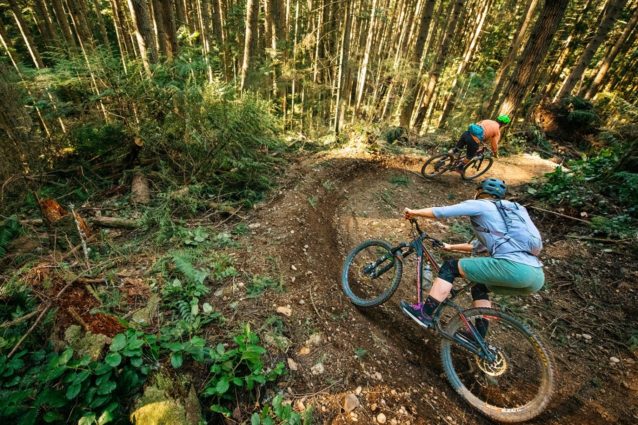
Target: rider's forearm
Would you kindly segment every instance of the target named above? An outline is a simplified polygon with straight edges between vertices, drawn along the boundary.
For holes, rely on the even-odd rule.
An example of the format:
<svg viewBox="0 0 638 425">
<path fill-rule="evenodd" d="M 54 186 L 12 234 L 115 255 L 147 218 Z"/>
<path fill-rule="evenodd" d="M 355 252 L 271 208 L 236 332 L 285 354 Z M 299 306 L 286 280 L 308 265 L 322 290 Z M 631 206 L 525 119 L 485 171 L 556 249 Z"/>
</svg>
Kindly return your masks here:
<svg viewBox="0 0 638 425">
<path fill-rule="evenodd" d="M 461 244 L 457 244 L 447 245 L 446 248 L 449 251 L 457 251 L 466 253 L 471 252 L 472 252 L 473 248 L 473 245 L 468 243 L 465 243 Z"/>
<path fill-rule="evenodd" d="M 423 208 L 425 209 L 420 209 L 410 210 L 411 214 L 411 215 L 429 218 L 436 218 L 436 217 L 433 212 L 433 208 Z"/>
</svg>

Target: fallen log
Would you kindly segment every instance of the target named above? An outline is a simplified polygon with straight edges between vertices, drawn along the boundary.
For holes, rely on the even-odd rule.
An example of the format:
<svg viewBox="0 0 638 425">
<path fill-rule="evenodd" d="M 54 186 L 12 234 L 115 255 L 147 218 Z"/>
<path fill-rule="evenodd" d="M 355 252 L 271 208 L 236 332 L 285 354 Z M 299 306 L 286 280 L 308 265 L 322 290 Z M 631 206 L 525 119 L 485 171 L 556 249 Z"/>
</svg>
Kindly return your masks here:
<svg viewBox="0 0 638 425">
<path fill-rule="evenodd" d="M 138 220 L 127 219 L 121 218 L 101 216 L 97 216 L 92 219 L 94 224 L 104 227 L 113 228 L 124 228 L 135 229 L 140 227 L 140 224 Z"/>
</svg>

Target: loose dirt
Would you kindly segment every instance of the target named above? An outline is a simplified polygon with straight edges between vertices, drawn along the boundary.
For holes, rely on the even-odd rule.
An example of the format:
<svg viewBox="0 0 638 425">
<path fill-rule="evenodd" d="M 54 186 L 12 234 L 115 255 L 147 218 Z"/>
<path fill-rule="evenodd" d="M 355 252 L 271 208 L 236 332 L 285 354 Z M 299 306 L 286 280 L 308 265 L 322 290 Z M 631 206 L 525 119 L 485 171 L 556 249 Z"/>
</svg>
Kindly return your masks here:
<svg viewBox="0 0 638 425">
<path fill-rule="evenodd" d="M 281 277 L 284 292 L 270 290 L 258 298 L 246 298 L 244 291 L 249 282 L 235 282 L 223 291 L 228 301 L 239 299 L 236 310 L 225 312 L 232 316 L 231 322 L 250 321 L 261 331 L 275 335 L 269 342 L 293 371 L 280 384 L 298 411 L 312 406 L 320 423 L 376 423 L 380 420 L 395 424 L 483 424 L 491 423 L 466 404 L 448 385 L 439 362 L 439 337 L 421 329 L 399 311 L 399 299 L 414 299 L 414 263 L 407 262 L 401 287 L 389 301 L 380 307 L 363 312 L 354 307 L 341 291 L 340 274 L 344 257 L 350 249 L 365 239 L 380 238 L 395 243 L 410 239 L 409 224 L 401 218 L 402 208 L 435 206 L 455 203 L 472 197 L 477 183 L 463 182 L 457 174 L 448 174 L 427 182 L 417 174 L 424 158 L 413 156 L 385 158 L 344 151 L 313 156 L 298 162 L 286 175 L 280 190 L 247 217 L 250 232 L 241 239 L 243 253 L 237 260 L 241 269 L 252 274 Z M 572 223 L 530 211 L 546 240 L 542 261 L 546 264 L 547 285 L 539 294 L 518 298 L 510 297 L 499 301 L 530 320 L 550 344 L 555 355 L 557 368 L 556 393 L 546 412 L 529 423 L 540 424 L 631 424 L 638 422 L 638 393 L 636 355 L 627 348 L 627 329 L 638 329 L 635 307 L 638 296 L 636 264 L 622 261 L 622 246 L 595 246 L 565 236 Z M 527 155 L 498 159 L 487 175 L 502 178 L 511 186 L 514 197 L 524 192 L 520 186 L 553 169 L 555 164 Z M 423 223 L 434 236 L 450 242 L 466 242 L 468 226 L 463 220 Z M 343 410 L 344 398 L 353 393 L 361 404 L 348 413 Z M 263 323 L 278 323 L 282 326 L 263 327 Z"/>
</svg>

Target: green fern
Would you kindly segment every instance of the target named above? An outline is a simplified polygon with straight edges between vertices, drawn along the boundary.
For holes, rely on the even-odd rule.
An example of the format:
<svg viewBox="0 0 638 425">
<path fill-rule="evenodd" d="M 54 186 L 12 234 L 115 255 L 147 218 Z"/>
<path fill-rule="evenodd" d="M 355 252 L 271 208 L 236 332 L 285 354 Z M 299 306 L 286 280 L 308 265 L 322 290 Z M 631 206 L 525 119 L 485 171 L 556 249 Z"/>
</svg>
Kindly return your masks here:
<svg viewBox="0 0 638 425">
<path fill-rule="evenodd" d="M 5 220 L 0 226 L 0 257 L 4 256 L 7 252 L 7 248 L 10 243 L 17 237 L 22 233 L 22 227 L 19 221 L 15 216 L 11 216 Z"/>
</svg>

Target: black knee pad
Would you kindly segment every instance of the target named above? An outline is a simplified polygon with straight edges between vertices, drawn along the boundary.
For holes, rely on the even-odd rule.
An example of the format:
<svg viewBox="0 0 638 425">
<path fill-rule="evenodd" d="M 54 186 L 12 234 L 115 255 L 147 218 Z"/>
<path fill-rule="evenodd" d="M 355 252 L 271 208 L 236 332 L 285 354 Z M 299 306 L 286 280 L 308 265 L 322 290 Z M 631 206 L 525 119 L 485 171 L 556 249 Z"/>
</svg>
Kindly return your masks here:
<svg viewBox="0 0 638 425">
<path fill-rule="evenodd" d="M 489 290 L 486 285 L 482 284 L 475 284 L 471 289 L 471 293 L 473 301 L 480 300 L 489 300 L 489 293 L 488 295 Z"/>
<path fill-rule="evenodd" d="M 458 259 L 450 259 L 449 260 L 445 260 L 439 272 L 438 277 L 450 283 L 453 283 L 454 279 L 461 276 L 458 265 Z"/>
</svg>

